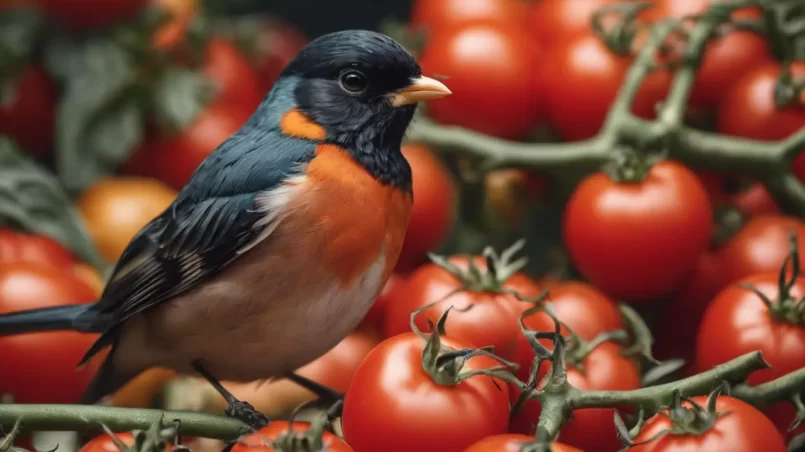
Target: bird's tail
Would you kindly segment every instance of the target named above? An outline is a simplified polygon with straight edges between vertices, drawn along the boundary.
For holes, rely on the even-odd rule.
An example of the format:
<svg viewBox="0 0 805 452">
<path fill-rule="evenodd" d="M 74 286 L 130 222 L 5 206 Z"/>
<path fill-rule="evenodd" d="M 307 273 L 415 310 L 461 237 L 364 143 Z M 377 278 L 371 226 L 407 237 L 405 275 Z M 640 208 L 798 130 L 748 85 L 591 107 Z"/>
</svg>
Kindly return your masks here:
<svg viewBox="0 0 805 452">
<path fill-rule="evenodd" d="M 98 332 L 90 310 L 94 303 L 85 304 L 50 307 L 16 312 L 0 315 L 0 336 L 6 336 L 34 332 L 39 332 L 63 330 L 72 330 L 82 332 Z"/>
</svg>

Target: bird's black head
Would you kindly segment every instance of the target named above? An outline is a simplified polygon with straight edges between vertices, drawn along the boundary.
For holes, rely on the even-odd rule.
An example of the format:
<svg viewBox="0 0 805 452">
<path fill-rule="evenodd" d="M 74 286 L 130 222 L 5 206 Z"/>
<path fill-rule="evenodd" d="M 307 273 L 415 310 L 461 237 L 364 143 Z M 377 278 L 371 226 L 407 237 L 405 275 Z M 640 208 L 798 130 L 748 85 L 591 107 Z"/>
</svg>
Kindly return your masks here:
<svg viewBox="0 0 805 452">
<path fill-rule="evenodd" d="M 391 38 L 379 33 L 361 30 L 350 30 L 328 34 L 315 39 L 302 50 L 283 72 L 282 77 L 294 77 L 298 79 L 293 94 L 296 106 L 302 113 L 326 130 L 326 140 L 340 145 L 352 152 L 362 163 L 372 165 L 382 163 L 373 160 L 386 158 L 382 154 L 398 153 L 405 132 L 414 114 L 417 102 L 437 98 L 450 94 L 449 90 L 438 81 L 422 76 L 420 67 L 415 60 L 401 45 Z"/>
</svg>

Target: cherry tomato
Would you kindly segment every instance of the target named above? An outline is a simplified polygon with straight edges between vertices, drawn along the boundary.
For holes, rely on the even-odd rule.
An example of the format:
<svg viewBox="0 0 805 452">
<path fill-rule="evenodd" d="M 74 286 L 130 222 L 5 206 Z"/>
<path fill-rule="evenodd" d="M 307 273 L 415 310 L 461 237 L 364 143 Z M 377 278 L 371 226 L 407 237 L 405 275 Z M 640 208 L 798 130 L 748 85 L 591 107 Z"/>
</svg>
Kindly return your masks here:
<svg viewBox="0 0 805 452">
<path fill-rule="evenodd" d="M 594 14 L 598 9 L 618 2 L 614 0 L 576 0 L 572 1 L 560 0 L 541 0 L 533 4 L 528 13 L 529 30 L 538 43 L 548 46 L 552 46 L 578 34 L 588 33 L 592 28 L 592 19 Z"/>
<path fill-rule="evenodd" d="M 22 150 L 34 156 L 40 157 L 48 153 L 53 142 L 55 127 L 55 114 L 58 95 L 56 88 L 51 81 L 46 73 L 39 67 L 31 66 L 23 70 L 13 88 L 13 96 L 6 102 L 0 102 L 0 135 L 7 135 L 15 140 Z"/>
<path fill-rule="evenodd" d="M 188 28 L 194 16 L 199 12 L 200 6 L 197 0 L 150 0 L 152 4 L 155 4 L 164 9 L 166 13 L 170 15 L 170 20 L 157 31 L 153 38 L 155 46 L 162 49 L 170 49 L 175 47 L 185 41 Z"/>
<path fill-rule="evenodd" d="M 693 172 L 676 162 L 664 161 L 653 166 L 644 181 L 635 183 L 615 183 L 604 173 L 593 174 L 582 181 L 571 196 L 565 211 L 563 230 L 564 239 L 573 263 L 590 282 L 611 296 L 635 302 L 641 302 L 669 295 L 695 267 L 698 258 L 708 247 L 713 227 L 711 204 L 703 185 Z"/>
<path fill-rule="evenodd" d="M 525 25 L 524 17 L 525 5 L 517 0 L 416 0 L 413 5 L 411 17 L 411 24 L 413 28 L 427 30 L 431 32 L 436 32 L 442 29 L 455 27 L 481 21 L 487 21 L 507 27 L 520 24 Z"/>
<path fill-rule="evenodd" d="M 311 424 L 307 422 L 302 422 L 274 421 L 267 426 L 238 440 L 230 452 L 281 452 L 283 451 L 272 446 L 272 440 L 276 440 L 279 436 L 288 432 L 305 432 L 311 429 Z M 330 452 L 352 452 L 353 448 L 348 445 L 333 433 L 325 430 L 323 434 L 323 450 Z"/>
<path fill-rule="evenodd" d="M 232 42 L 219 38 L 213 38 L 207 45 L 204 67 L 204 74 L 217 85 L 217 102 L 235 105 L 251 113 L 257 108 L 265 94 L 257 73 L 248 60 Z"/>
<path fill-rule="evenodd" d="M 361 364 L 345 396 L 342 423 L 344 439 L 358 452 L 370 451 L 405 452 L 415 450 L 419 452 L 460 452 L 473 443 L 488 436 L 506 433 L 509 414 L 509 396 L 507 386 L 486 376 L 477 375 L 452 386 L 439 385 L 424 369 L 422 364 L 425 341 L 413 333 L 405 333 L 385 340 L 369 353 Z M 477 356 L 466 360 L 463 372 L 495 367 L 499 364 L 489 357 Z M 446 337 L 441 337 L 442 345 L 456 349 L 470 348 L 469 344 Z"/>
<path fill-rule="evenodd" d="M 98 335 L 73 332 L 42 332 L 0 337 L 0 363 L 14 363 L 14 365 L 5 365 L 0 375 L 0 394 L 8 393 L 13 396 L 16 403 L 76 403 L 94 374 L 95 368 L 91 365 L 78 371 L 75 367 Z M 64 272 L 50 267 L 27 263 L 19 263 L 0 266 L 0 314 L 30 309 L 93 302 L 96 297 L 95 291 L 84 282 Z M 30 372 L 32 368 L 46 368 L 46 372 Z"/>
<path fill-rule="evenodd" d="M 392 274 L 383 289 L 381 293 L 375 301 L 372 307 L 364 318 L 359 327 L 366 330 L 371 331 L 379 335 L 383 334 L 386 312 L 395 292 L 401 290 L 405 285 L 405 278 L 397 274 Z"/>
<path fill-rule="evenodd" d="M 513 295 L 483 291 L 461 290 L 416 316 L 416 326 L 423 331 L 428 331 L 428 317 L 435 324 L 447 309 L 454 307 L 444 324 L 449 337 L 481 347 L 493 345 L 497 355 L 507 359 L 512 358 L 517 343 L 521 334 L 517 325 L 519 315 L 533 305 L 519 300 Z M 462 286 L 462 282 L 454 275 L 433 262 L 420 267 L 411 274 L 403 287 L 393 293 L 386 312 L 385 332 L 387 337 L 411 331 L 410 324 L 410 315 L 414 311 L 443 298 Z M 537 297 L 541 290 L 534 281 L 522 274 L 515 274 L 503 283 L 503 288 L 514 291 L 525 297 Z M 450 262 L 462 269 L 469 269 L 469 259 L 464 256 L 449 257 Z M 484 272 L 487 268 L 483 258 L 474 257 L 475 264 Z"/>
<path fill-rule="evenodd" d="M 686 435 L 668 434 L 642 445 L 631 448 L 634 452 L 679 452 L 712 451 L 749 452 L 763 451 L 768 452 L 785 452 L 787 448 L 782 438 L 768 418 L 755 408 L 740 400 L 725 396 L 719 396 L 716 402 L 716 410 L 724 414 L 718 416 L 712 428 L 699 435 Z M 643 427 L 635 442 L 648 441 L 663 431 L 672 428 L 672 422 L 664 415 L 654 415 Z M 707 398 L 703 396 L 691 397 L 700 406 L 707 406 Z M 683 406 L 692 407 L 688 402 L 683 402 Z"/>
<path fill-rule="evenodd" d="M 805 244 L 805 224 L 798 218 L 779 215 L 762 215 L 750 219 L 748 223 L 725 244 L 719 252 L 723 267 L 721 271 L 725 279 L 724 284 L 732 283 L 754 274 L 766 272 L 777 272 L 790 252 L 789 233 L 794 232 L 797 236 L 800 244 Z M 805 265 L 805 253 L 800 253 L 800 265 Z"/>
<path fill-rule="evenodd" d="M 776 214 L 781 213 L 776 201 L 763 184 L 757 181 L 746 186 L 739 176 L 709 172 L 697 171 L 709 194 L 714 206 L 733 206 L 746 216 L 751 217 L 766 214 Z"/>
<path fill-rule="evenodd" d="M 543 62 L 543 67 L 548 68 L 546 72 L 546 86 L 551 88 L 544 91 L 548 102 L 548 120 L 563 139 L 573 141 L 591 138 L 599 132 L 614 99 L 634 58 L 627 56 L 619 56 L 609 50 L 598 37 L 590 33 L 582 33 L 556 43 Z M 638 91 L 632 110 L 636 115 L 646 118 L 654 118 L 656 104 L 664 99 L 668 91 L 670 80 L 668 71 L 655 71 L 646 78 Z"/>
<path fill-rule="evenodd" d="M 534 441 L 533 437 L 520 434 L 506 434 L 487 437 L 475 443 L 468 448 L 463 452 L 519 452 L 523 445 Z M 583 452 L 578 449 L 559 443 L 553 443 L 551 446 L 551 452 Z"/>
<path fill-rule="evenodd" d="M 62 26 L 73 29 L 82 29 L 108 27 L 120 22 L 133 19 L 143 7 L 147 4 L 147 0 L 34 0 L 35 3 L 47 13 L 57 19 Z"/>
<path fill-rule="evenodd" d="M 429 148 L 418 144 L 409 143 L 402 146 L 402 151 L 412 170 L 414 201 L 409 226 L 407 230 L 403 248 L 395 269 L 400 272 L 408 272 L 426 260 L 426 254 L 440 246 L 450 233 L 455 219 L 457 199 L 458 196 L 456 186 L 448 170 Z"/>
<path fill-rule="evenodd" d="M 171 137 L 157 136 L 150 136 L 134 154 L 124 168 L 126 173 L 157 178 L 178 190 L 186 184 L 202 161 L 223 142 L 237 131 L 249 118 L 252 112 L 247 108 L 217 103 L 213 103 L 199 115 L 193 123 L 177 134 Z"/>
<path fill-rule="evenodd" d="M 263 93 L 267 93 L 283 70 L 303 47 L 307 44 L 309 40 L 302 30 L 287 22 L 278 18 L 272 17 L 267 18 L 261 17 L 261 25 L 253 43 L 254 47 L 252 54 L 254 66 L 256 67 L 261 84 Z"/>
<path fill-rule="evenodd" d="M 518 27 L 503 27 L 488 23 L 480 23 L 458 28 L 441 30 L 428 39 L 421 58 L 424 73 L 449 77 L 449 84 L 453 95 L 429 103 L 427 113 L 438 122 L 461 126 L 499 137 L 513 139 L 522 138 L 545 114 L 544 98 L 545 92 L 541 73 L 543 52 L 530 38 L 525 30 Z"/>
<path fill-rule="evenodd" d="M 745 74 L 733 83 L 721 102 L 718 113 L 718 131 L 725 134 L 760 140 L 781 140 L 805 127 L 805 108 L 796 104 L 779 109 L 774 102 L 774 90 L 781 72 L 781 64 L 774 62 L 756 62 L 753 70 Z M 801 153 L 794 161 L 794 171 L 801 180 L 805 180 L 805 159 Z M 793 76 L 797 78 L 805 77 L 805 63 L 794 63 L 791 67 Z"/>
<path fill-rule="evenodd" d="M 591 340 L 603 332 L 623 329 L 623 323 L 615 302 L 592 286 L 581 282 L 574 281 L 550 283 L 548 287 L 549 293 L 547 300 L 551 305 L 555 314 L 559 320 L 572 329 L 574 333 L 585 340 Z M 531 366 L 535 357 L 533 350 L 523 334 L 518 332 L 517 342 L 514 361 L 520 365 L 517 376 L 523 381 L 527 380 Z M 538 312 L 523 319 L 524 325 L 531 330 L 541 332 L 550 332 L 554 330 L 554 323 L 550 316 L 543 312 Z M 562 334 L 568 334 L 566 328 L 562 326 Z M 546 341 L 545 346 L 551 345 Z"/>
<path fill-rule="evenodd" d="M 177 195 L 176 191 L 156 180 L 136 177 L 113 177 L 98 181 L 83 192 L 77 202 L 78 208 L 100 253 L 110 262 L 116 262 L 132 238 L 149 222 L 164 211 L 173 201 Z"/>
<path fill-rule="evenodd" d="M 590 391 L 597 390 L 629 390 L 641 388 L 640 371 L 634 362 L 620 354 L 622 347 L 610 342 L 606 342 L 595 348 L 583 361 L 584 372 L 569 364 L 567 371 L 568 382 L 578 389 Z M 622 446 L 616 432 L 613 409 L 584 409 L 574 411 L 573 418 L 561 429 L 558 440 L 566 444 L 584 450 L 607 452 L 620 450 Z M 510 430 L 519 433 L 533 435 L 541 411 L 537 401 L 531 400 L 526 403 L 522 412 L 514 417 Z M 551 368 L 550 363 L 542 365 L 537 381 L 541 381 Z"/>
<path fill-rule="evenodd" d="M 0 228 L 0 264 L 29 263 L 47 266 L 55 269 L 64 270 L 71 269 L 77 262 L 70 251 L 54 240 L 45 236 L 16 232 L 9 228 Z"/>
<path fill-rule="evenodd" d="M 114 442 L 112 436 L 104 434 L 94 438 L 84 445 L 78 452 L 121 452 Z M 121 441 L 125 445 L 130 446 L 134 446 L 134 435 L 130 432 L 122 432 L 120 433 L 115 433 L 115 437 Z M 174 447 L 172 444 L 166 444 L 166 452 L 172 451 Z"/>
</svg>

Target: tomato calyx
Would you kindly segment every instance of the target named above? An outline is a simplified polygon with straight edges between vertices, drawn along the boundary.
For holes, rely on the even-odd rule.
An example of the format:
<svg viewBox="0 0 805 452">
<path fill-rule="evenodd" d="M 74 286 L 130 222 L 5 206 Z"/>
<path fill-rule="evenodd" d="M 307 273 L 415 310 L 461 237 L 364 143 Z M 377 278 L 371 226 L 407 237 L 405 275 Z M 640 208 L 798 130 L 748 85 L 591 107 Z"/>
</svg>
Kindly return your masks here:
<svg viewBox="0 0 805 452">
<path fill-rule="evenodd" d="M 180 445 L 179 436 L 179 421 L 174 421 L 174 427 L 163 428 L 163 419 L 160 419 L 151 424 L 148 430 L 137 430 L 132 432 L 134 443 L 130 446 L 125 444 L 109 427 L 102 423 L 101 426 L 114 444 L 121 452 L 165 452 L 168 448 L 168 441 L 174 441 L 177 446 L 173 450 L 177 452 L 187 451 L 186 447 Z"/>
<path fill-rule="evenodd" d="M 780 109 L 792 106 L 805 106 L 805 99 L 803 99 L 805 92 L 805 79 L 801 78 L 795 78 L 792 72 L 789 64 L 785 64 L 780 75 L 775 84 L 773 93 L 775 105 Z"/>
<path fill-rule="evenodd" d="M 323 438 L 326 427 L 329 422 L 329 416 L 325 413 L 312 422 L 309 429 L 305 431 L 299 431 L 293 430 L 293 418 L 296 417 L 292 415 L 288 425 L 288 430 L 278 435 L 271 445 L 275 450 L 283 452 L 316 452 L 324 450 L 324 442 Z"/>
<path fill-rule="evenodd" d="M 628 334 L 623 330 L 606 331 L 599 334 L 590 341 L 586 341 L 579 336 L 565 325 L 570 334 L 566 339 L 567 347 L 565 351 L 567 364 L 572 366 L 577 369 L 580 373 L 585 374 L 584 360 L 598 347 L 606 342 L 615 342 L 623 344 L 628 340 Z"/>
<path fill-rule="evenodd" d="M 633 150 L 619 150 L 613 154 L 613 160 L 604 166 L 603 171 L 613 181 L 619 183 L 640 183 L 646 180 L 653 166 L 661 160 L 662 156 L 644 154 Z"/>
<path fill-rule="evenodd" d="M 770 314 L 775 321 L 792 324 L 805 327 L 805 297 L 797 299 L 790 294 L 800 275 L 800 270 L 798 246 L 798 238 L 796 233 L 789 233 L 790 251 L 782 265 L 779 273 L 778 286 L 779 286 L 777 299 L 773 300 L 752 284 L 739 284 L 739 286 L 756 294 L 766 306 Z"/>
<path fill-rule="evenodd" d="M 731 205 L 723 205 L 714 207 L 715 228 L 713 232 L 712 243 L 716 248 L 728 242 L 746 223 L 747 216 L 736 207 Z"/>
<path fill-rule="evenodd" d="M 621 56 L 631 55 L 633 48 L 633 44 L 639 28 L 637 17 L 641 12 L 653 6 L 652 2 L 648 1 L 637 1 L 633 2 L 619 3 L 603 6 L 593 13 L 591 22 L 593 31 L 614 54 Z M 613 25 L 607 29 L 604 25 L 604 19 L 609 16 L 615 16 L 617 19 Z"/>
<path fill-rule="evenodd" d="M 679 390 L 674 390 L 671 405 L 665 410 L 661 411 L 657 414 L 666 417 L 671 421 L 671 428 L 663 430 L 645 441 L 632 443 L 631 446 L 646 444 L 657 440 L 667 435 L 682 436 L 699 436 L 712 429 L 719 417 L 727 415 L 730 411 L 722 412 L 716 411 L 716 403 L 724 385 L 720 385 L 707 395 L 707 405 L 703 407 L 691 398 L 683 396 Z M 690 407 L 681 405 L 683 401 L 688 403 Z"/>
<path fill-rule="evenodd" d="M 469 259 L 468 269 L 464 270 L 451 262 L 445 257 L 429 253 L 431 261 L 458 279 L 461 283 L 461 290 L 476 292 L 484 292 L 496 294 L 511 294 L 521 298 L 518 294 L 507 290 L 502 286 L 509 278 L 524 268 L 527 263 L 527 258 L 523 257 L 513 260 L 514 256 L 525 246 L 525 240 L 521 239 L 499 254 L 491 247 L 486 247 L 482 254 L 486 262 L 486 270 L 480 269 L 473 259 Z"/>
</svg>

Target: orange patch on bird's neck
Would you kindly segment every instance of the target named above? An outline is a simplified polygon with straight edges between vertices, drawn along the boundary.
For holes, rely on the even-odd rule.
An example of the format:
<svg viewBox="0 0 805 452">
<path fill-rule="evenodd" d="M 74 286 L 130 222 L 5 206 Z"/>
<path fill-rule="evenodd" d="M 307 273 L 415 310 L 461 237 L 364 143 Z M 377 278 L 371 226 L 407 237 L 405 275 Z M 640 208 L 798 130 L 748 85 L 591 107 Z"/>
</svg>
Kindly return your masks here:
<svg viewBox="0 0 805 452">
<path fill-rule="evenodd" d="M 280 123 L 280 131 L 287 136 L 317 141 L 325 140 L 326 132 L 324 128 L 306 116 L 297 109 L 293 108 L 282 116 Z"/>
</svg>

